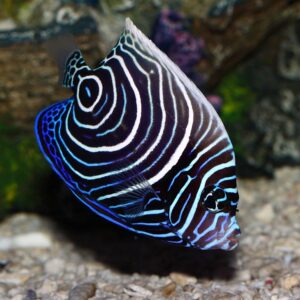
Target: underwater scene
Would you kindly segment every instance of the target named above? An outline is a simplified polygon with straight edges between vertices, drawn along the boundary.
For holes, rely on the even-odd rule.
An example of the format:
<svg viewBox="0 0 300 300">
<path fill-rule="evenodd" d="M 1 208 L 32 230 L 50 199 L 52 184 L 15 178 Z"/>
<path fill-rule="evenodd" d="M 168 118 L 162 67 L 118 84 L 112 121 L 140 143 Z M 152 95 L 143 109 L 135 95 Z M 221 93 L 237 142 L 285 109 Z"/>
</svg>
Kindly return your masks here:
<svg viewBox="0 0 300 300">
<path fill-rule="evenodd" d="M 274 0 L 47 0 L 0 0 L 0 300 L 171 299 L 286 299 L 300 300 L 300 0 Z"/>
</svg>

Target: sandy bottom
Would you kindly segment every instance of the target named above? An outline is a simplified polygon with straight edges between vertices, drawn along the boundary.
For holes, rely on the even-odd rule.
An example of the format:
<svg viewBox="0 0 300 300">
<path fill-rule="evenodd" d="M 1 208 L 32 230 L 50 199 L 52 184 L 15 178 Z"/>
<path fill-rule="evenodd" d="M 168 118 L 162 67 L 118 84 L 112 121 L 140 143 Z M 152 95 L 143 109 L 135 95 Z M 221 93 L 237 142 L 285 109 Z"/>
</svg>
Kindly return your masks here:
<svg viewBox="0 0 300 300">
<path fill-rule="evenodd" d="M 171 246 L 148 239 L 138 237 L 100 220 L 88 226 L 59 223 L 34 214 L 16 214 L 0 223 L 0 299 L 28 300 L 43 299 L 63 300 L 98 299 L 270 299 L 300 299 L 300 168 L 285 168 L 277 171 L 275 180 L 239 180 L 240 202 L 238 219 L 242 229 L 240 245 L 237 250 L 230 252 L 215 251 L 205 252 Z"/>
</svg>

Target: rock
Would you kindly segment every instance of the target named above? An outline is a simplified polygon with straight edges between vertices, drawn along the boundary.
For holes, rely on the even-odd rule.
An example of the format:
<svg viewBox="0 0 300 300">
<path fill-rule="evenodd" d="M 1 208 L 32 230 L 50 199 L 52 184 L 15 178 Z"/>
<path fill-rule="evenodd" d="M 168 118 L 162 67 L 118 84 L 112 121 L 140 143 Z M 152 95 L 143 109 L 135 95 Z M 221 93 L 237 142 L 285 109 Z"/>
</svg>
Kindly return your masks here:
<svg viewBox="0 0 300 300">
<path fill-rule="evenodd" d="M 12 285 L 21 286 L 26 283 L 29 279 L 30 278 L 30 274 L 24 274 L 6 273 L 0 273 L 0 284 L 3 283 L 8 285 Z"/>
<path fill-rule="evenodd" d="M 290 24 L 268 40 L 253 57 L 244 63 L 240 64 L 237 70 L 223 80 L 232 76 L 227 83 L 233 83 L 233 75 L 239 76 L 245 82 L 244 91 L 248 90 L 244 97 L 244 103 L 240 108 L 245 112 L 240 114 L 240 119 L 236 125 L 232 124 L 227 126 L 231 137 L 236 137 L 235 146 L 243 149 L 238 155 L 243 166 L 240 162 L 240 173 L 247 176 L 258 174 L 274 175 L 274 168 L 280 165 L 288 165 L 300 164 L 300 140 L 299 136 L 300 126 L 298 120 L 300 111 L 299 98 L 300 66 L 299 62 L 300 44 L 299 32 L 300 24 L 299 20 Z M 238 114 L 238 100 L 234 98 L 233 92 L 224 99 L 224 112 L 230 108 L 225 105 L 231 101 L 234 112 Z M 234 87 L 226 86 L 233 91 L 239 88 L 237 83 Z M 223 118 L 230 121 L 229 115 L 223 114 Z M 258 67 L 261 72 L 256 72 Z M 273 65 L 268 63 L 272 61 Z"/>
<path fill-rule="evenodd" d="M 86 276 L 87 270 L 85 266 L 83 265 L 79 265 L 77 269 L 77 275 L 80 277 L 85 278 Z"/>
<path fill-rule="evenodd" d="M 162 295 L 165 297 L 169 297 L 173 295 L 175 293 L 176 289 L 176 284 L 174 282 L 170 282 L 170 283 L 164 286 L 161 291 L 162 291 Z"/>
<path fill-rule="evenodd" d="M 20 294 L 18 295 L 17 295 L 10 299 L 13 300 L 24 300 L 24 296 Z"/>
<path fill-rule="evenodd" d="M 47 261 L 44 268 L 45 268 L 45 272 L 49 274 L 60 274 L 64 273 L 65 265 L 65 261 L 59 258 L 54 258 L 48 261 Z"/>
<path fill-rule="evenodd" d="M 46 233 L 38 232 L 34 232 L 32 233 L 24 234 L 11 237 L 1 237 L 0 235 L 0 251 L 7 251 L 16 249 L 37 248 L 50 248 L 52 244 L 52 241 L 50 237 Z"/>
<path fill-rule="evenodd" d="M 12 30 L 16 28 L 16 26 L 15 22 L 11 19 L 5 19 L 0 21 L 0 31 L 3 31 Z"/>
<path fill-rule="evenodd" d="M 269 204 L 266 204 L 259 209 L 255 216 L 261 222 L 266 223 L 264 224 L 269 224 L 274 218 L 275 217 L 275 213 L 273 208 L 272 203 L 267 203 Z"/>
<path fill-rule="evenodd" d="M 0 271 L 1 271 L 9 264 L 9 260 L 1 260 L 0 258 Z"/>
<path fill-rule="evenodd" d="M 274 278 L 268 277 L 267 277 L 264 282 L 264 284 L 267 288 L 268 290 L 272 290 L 274 287 L 275 283 L 273 279 Z"/>
<path fill-rule="evenodd" d="M 177 284 L 183 286 L 190 284 L 195 284 L 197 282 L 197 278 L 184 274 L 175 272 L 171 272 L 169 276 L 170 276 L 171 280 L 175 282 Z"/>
<path fill-rule="evenodd" d="M 299 205 L 300 179 L 300 168 L 294 167 L 277 170 L 274 179 L 244 180 L 239 181 L 241 202 L 237 216 L 242 224 L 242 242 L 236 252 L 211 251 L 207 252 L 190 249 L 167 246 L 161 243 L 154 243 L 150 240 L 140 240 L 133 244 L 130 234 L 120 237 L 115 227 L 99 223 L 97 227 L 72 226 L 66 227 L 64 223 L 49 227 L 47 231 L 52 238 L 53 243 L 50 249 L 17 250 L 0 252 L 0 259 L 6 266 L 0 272 L 0 300 L 9 300 L 20 295 L 27 300 L 28 290 L 34 290 L 38 299 L 53 300 L 66 300 L 70 296 L 88 299 L 87 294 L 83 293 L 78 283 L 87 282 L 95 282 L 97 288 L 92 300 L 107 299 L 149 299 L 157 300 L 165 298 L 174 299 L 231 299 L 264 299 L 299 299 L 300 288 L 299 279 L 300 262 L 299 257 L 300 242 Z M 0 235 L 11 236 L 36 231 L 39 226 L 41 231 L 46 231 L 47 219 L 43 217 L 35 218 L 30 215 L 23 214 L 23 216 L 14 216 L 0 223 Z M 260 208 L 269 203 L 271 198 L 276 215 L 268 225 L 255 217 Z M 124 271 L 124 266 L 128 264 L 130 252 L 136 253 L 143 248 L 142 269 L 134 264 Z M 166 276 L 166 271 L 176 265 L 176 270 Z M 247 201 L 247 194 L 257 201 Z M 284 213 L 288 210 L 288 218 Z M 36 295 L 32 292 L 33 300 Z"/>
<path fill-rule="evenodd" d="M 280 278 L 279 283 L 281 287 L 285 289 L 290 290 L 295 287 L 300 287 L 300 274 L 296 273 L 294 274 L 288 274 L 283 277 Z"/>
<path fill-rule="evenodd" d="M 152 294 L 153 293 L 149 290 L 145 288 L 134 284 L 131 284 L 126 287 L 128 288 L 124 288 L 124 293 L 132 297 L 142 297 L 140 298 L 150 297 Z"/>
<path fill-rule="evenodd" d="M 37 300 L 37 295 L 35 291 L 31 289 L 30 289 L 28 290 L 27 291 L 25 297 L 24 296 L 23 300 Z"/>
<path fill-rule="evenodd" d="M 55 20 L 56 13 L 59 8 L 61 4 L 61 0 L 55 0 L 51 1 L 49 0 L 41 1 L 37 0 L 33 0 L 28 6 L 28 7 L 19 14 L 19 22 L 24 25 L 28 26 L 29 25 L 33 26 L 40 25 L 47 25 L 51 23 Z"/>
<path fill-rule="evenodd" d="M 118 294 L 122 294 L 124 289 L 123 285 L 117 284 L 119 285 L 113 284 L 107 284 L 105 283 L 101 284 L 101 282 L 98 286 L 98 288 L 99 290 L 104 291 L 110 293 Z"/>
<path fill-rule="evenodd" d="M 69 300 L 86 300 L 90 298 L 95 296 L 96 292 L 96 284 L 94 283 L 83 283 L 78 285 L 73 288 L 72 289 L 69 294 Z"/>
<path fill-rule="evenodd" d="M 8 287 L 9 286 L 3 283 L 0 283 L 0 297 L 2 295 L 6 295 L 7 293 Z"/>
<path fill-rule="evenodd" d="M 300 287 L 296 287 L 294 288 L 293 288 L 292 292 L 294 296 L 296 299 L 300 299 Z"/>
<path fill-rule="evenodd" d="M 57 291 L 57 283 L 54 281 L 47 279 L 43 282 L 43 283 L 41 287 L 37 290 L 38 295 L 45 295 L 50 294 Z"/>
<path fill-rule="evenodd" d="M 50 231 L 53 227 L 53 223 L 49 219 L 33 213 L 15 213 L 17 214 L 10 215 L 4 222 L 0 223 L 0 232 L 3 233 L 3 236 L 21 236 L 25 234 L 34 233 L 46 233 Z"/>
<path fill-rule="evenodd" d="M 14 287 L 9 289 L 9 291 L 8 291 L 6 296 L 10 299 L 14 297 L 22 294 L 23 296 L 23 291 L 21 287 L 22 286 L 18 287 L 20 286 L 16 287 Z"/>
<path fill-rule="evenodd" d="M 244 270 L 239 270 L 236 275 L 236 277 L 239 279 L 237 280 L 244 281 L 249 281 L 251 278 L 251 274 L 250 270 L 246 269 L 242 269 Z"/>
</svg>

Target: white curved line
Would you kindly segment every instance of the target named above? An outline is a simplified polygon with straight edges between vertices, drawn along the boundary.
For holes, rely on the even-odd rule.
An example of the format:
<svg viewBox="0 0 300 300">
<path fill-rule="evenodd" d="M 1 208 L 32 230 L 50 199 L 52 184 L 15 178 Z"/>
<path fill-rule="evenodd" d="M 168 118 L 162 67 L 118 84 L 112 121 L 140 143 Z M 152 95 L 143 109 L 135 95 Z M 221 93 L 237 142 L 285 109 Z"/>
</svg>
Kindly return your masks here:
<svg viewBox="0 0 300 300">
<path fill-rule="evenodd" d="M 80 76 L 80 79 L 78 84 L 76 93 L 76 97 L 78 101 L 78 104 L 81 110 L 85 112 L 89 112 L 93 111 L 94 107 L 96 106 L 100 99 L 102 94 L 103 86 L 100 80 L 97 76 L 93 75 L 89 75 L 84 77 Z M 89 107 L 85 107 L 81 102 L 81 100 L 79 96 L 80 88 L 81 85 L 84 80 L 88 80 L 86 79 L 92 79 L 96 81 L 98 85 L 99 88 L 99 92 L 96 99 L 93 104 Z"/>
<path fill-rule="evenodd" d="M 141 98 L 138 90 L 131 75 L 126 66 L 122 57 L 116 56 L 115 58 L 119 61 L 127 78 L 130 83 L 135 95 L 137 107 L 136 118 L 132 130 L 125 140 L 118 144 L 111 146 L 104 146 L 94 147 L 88 146 L 84 144 L 75 138 L 70 131 L 68 126 L 68 122 L 70 111 L 69 109 L 66 119 L 66 131 L 71 140 L 80 147 L 85 150 L 93 153 L 100 152 L 111 152 L 120 150 L 130 144 L 134 138 L 138 129 L 140 124 L 142 111 Z M 105 121 L 110 113 L 110 111 L 106 116 L 101 123 L 105 122 Z M 114 91 L 115 96 L 117 91 Z"/>
</svg>

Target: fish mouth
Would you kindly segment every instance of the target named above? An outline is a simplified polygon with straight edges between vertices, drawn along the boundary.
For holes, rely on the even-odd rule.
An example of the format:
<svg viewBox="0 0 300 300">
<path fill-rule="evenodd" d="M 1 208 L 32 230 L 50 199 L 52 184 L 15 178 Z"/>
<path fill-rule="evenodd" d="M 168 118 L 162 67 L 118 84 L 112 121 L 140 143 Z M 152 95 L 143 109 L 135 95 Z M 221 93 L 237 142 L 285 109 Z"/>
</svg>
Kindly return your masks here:
<svg viewBox="0 0 300 300">
<path fill-rule="evenodd" d="M 198 237 L 193 240 L 190 240 L 191 246 L 203 250 L 216 250 L 218 249 L 227 251 L 231 251 L 237 248 L 239 242 L 240 234 L 241 236 L 241 231 L 236 219 L 235 216 L 222 216 L 226 218 L 220 218 L 220 222 L 214 222 L 212 227 L 211 221 L 212 223 L 215 217 L 211 216 L 212 218 L 205 228 L 203 228 L 204 231 L 198 233 Z"/>
<path fill-rule="evenodd" d="M 239 228 L 237 228 L 229 234 L 225 233 L 217 233 L 216 237 L 213 241 L 199 247 L 199 245 L 196 245 L 196 247 L 201 249 L 204 250 L 218 250 L 231 251 L 237 248 L 239 244 L 239 240 L 240 238 L 241 232 Z"/>
<path fill-rule="evenodd" d="M 231 251 L 235 249 L 236 249 L 239 244 L 239 241 L 241 233 L 240 229 L 235 229 L 233 233 L 232 231 L 232 234 L 228 236 L 224 242 L 219 245 L 222 246 L 218 248 L 227 251 Z"/>
<path fill-rule="evenodd" d="M 241 235 L 241 231 L 238 227 L 231 232 L 229 233 L 224 233 L 218 232 L 217 237 L 214 242 L 209 243 L 201 248 L 204 250 L 216 250 L 218 249 L 226 251 L 231 251 L 237 248 L 239 244 L 239 240 Z M 230 231 L 232 230 L 227 230 Z"/>
</svg>

